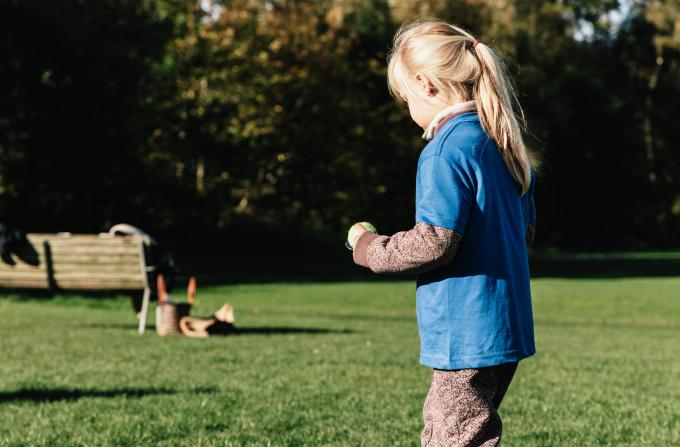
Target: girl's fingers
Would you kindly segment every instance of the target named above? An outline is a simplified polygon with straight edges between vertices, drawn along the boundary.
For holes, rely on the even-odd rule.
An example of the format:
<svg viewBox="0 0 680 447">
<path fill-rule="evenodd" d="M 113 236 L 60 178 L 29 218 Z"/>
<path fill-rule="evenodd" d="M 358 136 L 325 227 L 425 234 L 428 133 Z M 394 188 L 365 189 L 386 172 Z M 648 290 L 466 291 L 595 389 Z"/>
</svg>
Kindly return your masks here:
<svg viewBox="0 0 680 447">
<path fill-rule="evenodd" d="M 359 223 L 353 225 L 350 232 L 351 236 L 351 238 L 350 242 L 352 246 L 354 248 L 359 237 L 365 230 Z"/>
</svg>

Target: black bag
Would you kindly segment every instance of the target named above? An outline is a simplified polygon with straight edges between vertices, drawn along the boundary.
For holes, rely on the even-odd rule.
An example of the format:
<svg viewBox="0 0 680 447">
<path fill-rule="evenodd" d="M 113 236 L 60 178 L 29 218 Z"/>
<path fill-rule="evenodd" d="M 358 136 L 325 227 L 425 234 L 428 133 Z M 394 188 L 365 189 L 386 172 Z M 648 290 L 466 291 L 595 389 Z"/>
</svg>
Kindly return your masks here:
<svg viewBox="0 0 680 447">
<path fill-rule="evenodd" d="M 24 232 L 8 224 L 0 223 L 0 257 L 6 264 L 15 265 L 16 263 L 11 255 L 15 254 L 25 262 L 36 266 L 38 261 L 37 255 L 27 238 Z"/>
</svg>

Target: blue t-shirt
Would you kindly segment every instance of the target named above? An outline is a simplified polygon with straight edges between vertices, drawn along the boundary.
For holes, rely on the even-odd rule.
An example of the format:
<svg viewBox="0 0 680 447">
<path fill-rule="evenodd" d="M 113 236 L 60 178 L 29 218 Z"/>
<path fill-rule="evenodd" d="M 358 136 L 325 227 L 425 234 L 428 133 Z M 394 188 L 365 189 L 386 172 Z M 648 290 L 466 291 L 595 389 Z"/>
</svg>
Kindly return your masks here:
<svg viewBox="0 0 680 447">
<path fill-rule="evenodd" d="M 527 248 L 525 240 L 528 225 L 536 220 L 533 193 L 536 174 L 532 171 L 530 190 L 522 196 L 519 186 L 512 177 L 494 142 L 483 130 L 476 112 L 468 112 L 450 119 L 424 148 L 418 162 L 416 189 L 416 221 L 454 230 L 463 236 L 453 262 L 417 275 L 416 306 L 421 348 L 420 364 L 439 369 L 477 368 L 521 360 L 535 353 Z"/>
</svg>

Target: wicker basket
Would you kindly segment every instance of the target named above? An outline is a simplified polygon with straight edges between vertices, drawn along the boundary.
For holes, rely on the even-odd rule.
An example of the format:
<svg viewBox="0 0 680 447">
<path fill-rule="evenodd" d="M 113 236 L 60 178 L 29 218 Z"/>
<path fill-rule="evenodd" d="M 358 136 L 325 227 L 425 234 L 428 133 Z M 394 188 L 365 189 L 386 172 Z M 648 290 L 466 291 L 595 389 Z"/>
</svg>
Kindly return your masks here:
<svg viewBox="0 0 680 447">
<path fill-rule="evenodd" d="M 156 309 L 156 331 L 159 336 L 172 335 L 181 335 L 182 333 L 179 326 L 179 322 L 181 318 L 190 314 L 191 304 L 187 303 L 169 303 L 165 302 L 158 305 Z"/>
</svg>

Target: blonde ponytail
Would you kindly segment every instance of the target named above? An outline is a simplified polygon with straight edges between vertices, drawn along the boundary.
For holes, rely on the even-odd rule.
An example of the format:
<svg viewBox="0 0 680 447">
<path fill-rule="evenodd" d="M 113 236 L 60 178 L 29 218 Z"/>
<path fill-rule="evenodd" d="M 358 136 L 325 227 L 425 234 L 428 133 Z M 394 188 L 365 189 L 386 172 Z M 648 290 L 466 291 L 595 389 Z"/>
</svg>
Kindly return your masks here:
<svg viewBox="0 0 680 447">
<path fill-rule="evenodd" d="M 511 175 L 520 186 L 522 195 L 528 191 L 531 180 L 531 164 L 522 136 L 520 121 L 524 125 L 524 117 L 510 79 L 500 58 L 491 48 L 479 42 L 467 31 L 442 21 L 424 20 L 405 25 L 396 33 L 388 64 L 388 85 L 392 94 L 400 99 L 405 100 L 404 89 L 413 89 L 416 72 L 425 75 L 447 102 L 474 100 L 483 129 L 494 141 Z M 515 113 L 517 109 L 520 119 Z"/>
<path fill-rule="evenodd" d="M 514 105 L 519 111 L 522 123 L 524 123 L 524 117 L 508 75 L 502 62 L 492 49 L 482 43 L 477 43 L 474 49 L 482 67 L 481 74 L 474 88 L 474 98 L 481 123 L 486 132 L 494 139 L 509 170 L 514 179 L 522 186 L 522 195 L 528 190 L 531 180 L 531 166 L 523 139 L 519 122 L 514 112 Z"/>
</svg>

